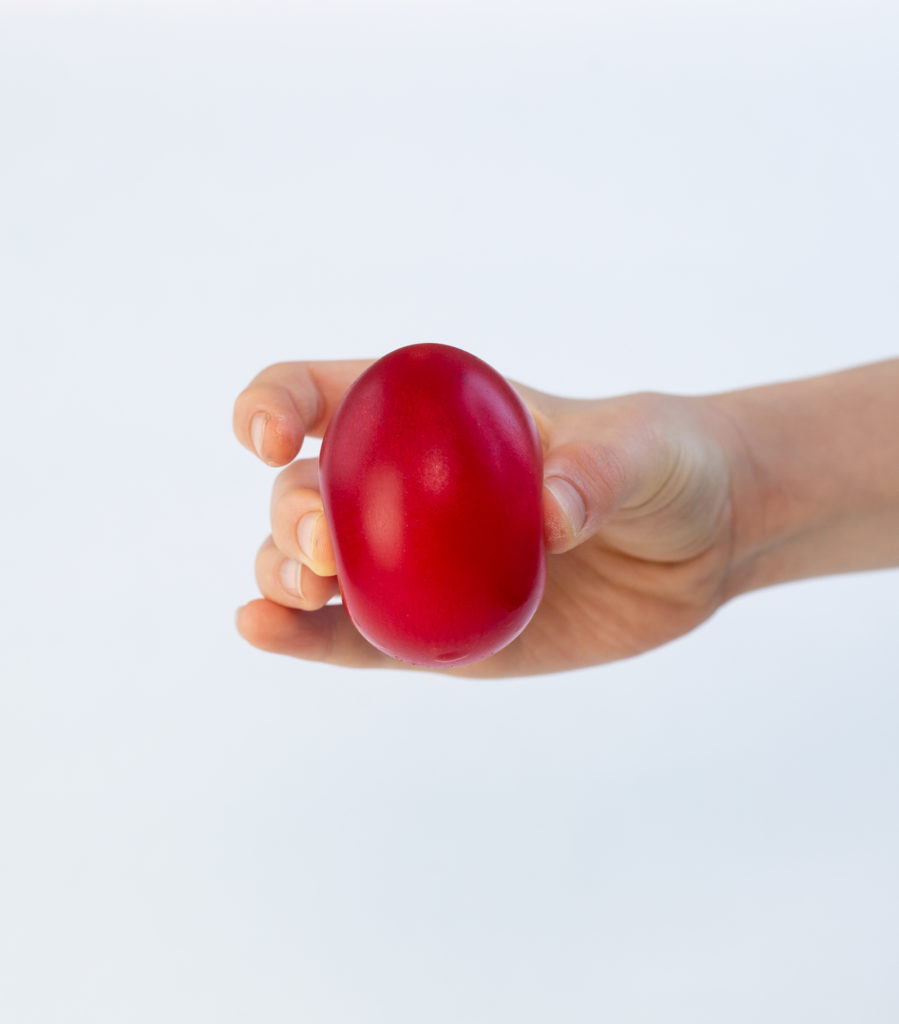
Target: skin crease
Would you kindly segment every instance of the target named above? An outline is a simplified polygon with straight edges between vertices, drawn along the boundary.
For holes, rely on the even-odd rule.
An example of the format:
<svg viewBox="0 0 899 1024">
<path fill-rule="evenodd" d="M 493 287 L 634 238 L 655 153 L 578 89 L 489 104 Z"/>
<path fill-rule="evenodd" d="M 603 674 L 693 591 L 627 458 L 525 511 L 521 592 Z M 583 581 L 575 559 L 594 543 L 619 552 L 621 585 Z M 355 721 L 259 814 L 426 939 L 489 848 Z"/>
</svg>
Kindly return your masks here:
<svg viewBox="0 0 899 1024">
<path fill-rule="evenodd" d="M 646 393 L 596 400 L 563 399 L 514 384 L 535 417 L 544 452 L 543 510 L 548 552 L 548 577 L 543 601 L 524 632 L 496 656 L 445 672 L 454 675 L 489 677 L 546 673 L 597 665 L 639 654 L 695 629 L 729 599 L 755 588 L 816 575 L 899 565 L 899 359 L 824 376 L 716 395 L 691 397 Z M 262 649 L 303 659 L 357 667 L 407 667 L 376 650 L 357 633 L 340 605 L 326 603 L 337 594 L 333 554 L 322 510 L 315 459 L 295 459 L 305 435 L 321 436 L 343 392 L 369 362 L 280 363 L 265 369 L 235 401 L 234 430 L 241 443 L 272 466 L 286 466 L 274 481 L 271 534 L 257 555 L 256 578 L 263 596 L 238 610 L 237 625 L 245 640 Z M 300 550 L 297 529 L 301 521 L 315 529 L 301 530 L 308 550 Z"/>
</svg>

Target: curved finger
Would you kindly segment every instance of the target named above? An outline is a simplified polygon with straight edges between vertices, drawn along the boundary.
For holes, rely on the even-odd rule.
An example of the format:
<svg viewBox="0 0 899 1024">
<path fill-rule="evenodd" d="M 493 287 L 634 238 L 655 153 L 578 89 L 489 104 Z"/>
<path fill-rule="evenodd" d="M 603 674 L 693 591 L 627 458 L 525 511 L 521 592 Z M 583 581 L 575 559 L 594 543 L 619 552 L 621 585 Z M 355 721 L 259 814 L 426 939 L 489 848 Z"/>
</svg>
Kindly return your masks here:
<svg viewBox="0 0 899 1024">
<path fill-rule="evenodd" d="M 293 462 L 278 474 L 273 489 L 271 508 L 272 537 L 277 548 L 285 555 L 306 565 L 320 576 L 332 576 L 337 572 L 332 543 L 325 518 L 319 486 L 318 459 L 305 459 Z"/>
<path fill-rule="evenodd" d="M 284 465 L 297 455 L 306 436 L 321 436 L 342 396 L 359 374 L 370 365 L 371 360 L 342 360 L 344 361 L 288 362 L 274 364 L 261 371 L 236 398 L 233 415 L 233 429 L 239 441 L 269 465 Z"/>
<path fill-rule="evenodd" d="M 297 611 L 267 600 L 253 600 L 238 610 L 237 627 L 242 636 L 254 646 L 267 651 L 308 660 L 355 668 L 410 668 L 378 650 L 366 641 L 352 624 L 342 605 L 329 605 L 315 611 Z"/>
<path fill-rule="evenodd" d="M 256 580 L 261 593 L 270 600 L 289 607 L 310 610 L 320 608 L 339 592 L 335 576 L 319 576 L 307 566 L 282 554 L 270 536 L 259 550 L 256 560 Z"/>
</svg>

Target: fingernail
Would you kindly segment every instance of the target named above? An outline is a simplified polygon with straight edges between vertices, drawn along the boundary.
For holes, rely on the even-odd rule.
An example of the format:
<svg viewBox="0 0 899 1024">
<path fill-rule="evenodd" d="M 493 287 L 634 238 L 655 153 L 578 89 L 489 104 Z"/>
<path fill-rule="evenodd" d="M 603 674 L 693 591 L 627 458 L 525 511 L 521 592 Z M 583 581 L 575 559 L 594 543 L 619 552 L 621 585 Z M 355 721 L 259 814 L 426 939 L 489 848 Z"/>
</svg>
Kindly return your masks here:
<svg viewBox="0 0 899 1024">
<path fill-rule="evenodd" d="M 305 513 L 300 519 L 297 528 L 297 537 L 298 545 L 305 558 L 311 561 L 314 554 L 314 536 L 319 518 L 322 514 L 319 510 Z"/>
<path fill-rule="evenodd" d="M 560 477 L 550 477 L 543 482 L 546 487 L 556 499 L 568 522 L 573 536 L 577 536 L 586 523 L 587 513 L 585 504 L 580 494 L 570 482 Z"/>
<path fill-rule="evenodd" d="M 302 565 L 291 559 L 285 559 L 281 564 L 279 572 L 280 581 L 285 590 L 292 595 L 302 597 L 303 596 L 301 582 Z"/>
<path fill-rule="evenodd" d="M 263 460 L 263 443 L 266 426 L 270 416 L 265 412 L 260 411 L 252 417 L 250 426 L 251 440 L 256 453 Z"/>
</svg>

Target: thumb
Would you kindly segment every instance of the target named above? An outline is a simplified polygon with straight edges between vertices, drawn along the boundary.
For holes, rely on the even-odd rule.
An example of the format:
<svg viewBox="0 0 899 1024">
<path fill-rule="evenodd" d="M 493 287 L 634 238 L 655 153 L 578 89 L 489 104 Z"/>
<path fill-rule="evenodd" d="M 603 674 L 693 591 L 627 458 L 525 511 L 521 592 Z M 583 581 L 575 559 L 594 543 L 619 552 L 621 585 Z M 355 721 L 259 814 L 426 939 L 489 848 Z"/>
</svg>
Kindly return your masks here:
<svg viewBox="0 0 899 1024">
<path fill-rule="evenodd" d="M 571 442 L 548 452 L 544 463 L 543 510 L 547 548 L 552 553 L 566 552 L 587 540 L 631 498 L 636 488 L 633 460 L 623 447 L 609 444 Z"/>
<path fill-rule="evenodd" d="M 729 475 L 726 455 L 703 419 L 697 419 L 694 407 L 680 399 L 653 397 L 603 402 L 580 417 L 566 418 L 558 424 L 556 445 L 552 433 L 544 462 L 543 513 L 548 552 L 561 553 L 578 546 L 616 519 L 623 526 L 643 525 L 639 540 L 639 556 L 665 561 L 684 559 L 707 546 L 729 501 Z"/>
</svg>

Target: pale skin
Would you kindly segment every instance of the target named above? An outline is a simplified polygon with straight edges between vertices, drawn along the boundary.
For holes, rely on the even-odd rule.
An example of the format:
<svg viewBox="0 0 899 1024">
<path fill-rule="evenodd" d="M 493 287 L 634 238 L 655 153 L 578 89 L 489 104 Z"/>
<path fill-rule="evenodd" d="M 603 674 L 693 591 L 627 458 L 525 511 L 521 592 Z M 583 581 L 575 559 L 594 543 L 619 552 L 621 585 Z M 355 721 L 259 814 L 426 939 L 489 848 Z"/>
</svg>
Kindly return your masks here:
<svg viewBox="0 0 899 1024">
<path fill-rule="evenodd" d="M 533 413 L 544 449 L 543 507 L 548 556 L 546 593 L 532 621 L 515 641 L 487 660 L 449 671 L 456 675 L 495 677 L 555 672 L 601 664 L 642 653 L 696 628 L 728 600 L 753 589 L 814 576 L 899 566 L 899 358 L 827 375 L 715 395 L 688 397 L 649 393 L 593 400 L 567 400 L 514 384 Z M 369 361 L 278 363 L 261 372 L 236 400 L 233 426 L 240 442 L 270 466 L 284 466 L 274 483 L 271 510 L 272 531 L 256 557 L 256 580 L 263 596 L 238 609 L 237 627 L 246 640 L 261 649 L 302 659 L 354 667 L 406 667 L 374 648 L 356 631 L 340 603 L 328 603 L 338 593 L 332 544 L 318 489 L 317 459 L 296 459 L 305 437 L 321 437 L 340 398 Z"/>
</svg>

